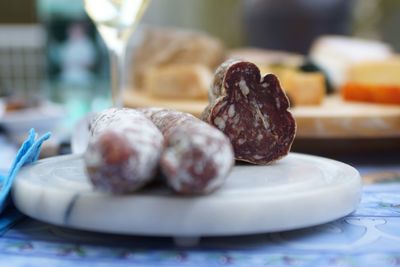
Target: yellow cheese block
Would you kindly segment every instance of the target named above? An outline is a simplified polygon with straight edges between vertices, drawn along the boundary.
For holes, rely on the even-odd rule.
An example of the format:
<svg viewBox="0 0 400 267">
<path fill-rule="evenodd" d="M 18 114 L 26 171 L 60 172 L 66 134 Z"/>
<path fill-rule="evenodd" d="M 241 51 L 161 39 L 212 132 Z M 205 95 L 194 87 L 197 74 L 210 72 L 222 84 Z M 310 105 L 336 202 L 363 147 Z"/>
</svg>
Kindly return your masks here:
<svg viewBox="0 0 400 267">
<path fill-rule="evenodd" d="M 393 58 L 389 60 L 377 61 L 372 61 L 356 64 L 350 67 L 348 73 L 348 82 L 356 84 L 364 85 L 385 86 L 400 86 L 400 58 Z"/>
<path fill-rule="evenodd" d="M 272 73 L 276 75 L 279 79 L 282 87 L 288 96 L 289 97 L 291 106 L 304 105 L 320 105 L 324 98 L 326 93 L 326 89 L 325 76 L 320 72 L 304 72 L 297 70 L 293 68 L 287 68 L 280 66 L 259 66 L 260 70 L 263 75 L 268 73 Z"/>
<path fill-rule="evenodd" d="M 292 70 L 283 71 L 279 77 L 283 88 L 287 94 L 291 102 L 291 106 L 304 105 L 320 105 L 324 98 L 326 90 L 325 82 L 325 78 L 323 74 L 319 72 L 303 72 Z"/>
</svg>

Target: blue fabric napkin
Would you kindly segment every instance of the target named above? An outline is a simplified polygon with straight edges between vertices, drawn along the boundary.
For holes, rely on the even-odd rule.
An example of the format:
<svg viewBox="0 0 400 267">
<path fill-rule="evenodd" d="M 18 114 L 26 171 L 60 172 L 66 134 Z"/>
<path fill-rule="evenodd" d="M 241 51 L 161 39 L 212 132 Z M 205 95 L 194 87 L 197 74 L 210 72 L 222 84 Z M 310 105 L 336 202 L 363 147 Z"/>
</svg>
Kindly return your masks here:
<svg viewBox="0 0 400 267">
<path fill-rule="evenodd" d="M 18 152 L 16 157 L 8 173 L 8 175 L 4 176 L 0 176 L 0 236 L 19 219 L 23 217 L 15 208 L 12 204 L 10 195 L 10 191 L 14 180 L 20 168 L 37 160 L 38 159 L 43 142 L 50 138 L 51 133 L 47 133 L 37 139 L 37 133 L 32 129 L 31 129 L 28 137 L 22 145 Z"/>
</svg>

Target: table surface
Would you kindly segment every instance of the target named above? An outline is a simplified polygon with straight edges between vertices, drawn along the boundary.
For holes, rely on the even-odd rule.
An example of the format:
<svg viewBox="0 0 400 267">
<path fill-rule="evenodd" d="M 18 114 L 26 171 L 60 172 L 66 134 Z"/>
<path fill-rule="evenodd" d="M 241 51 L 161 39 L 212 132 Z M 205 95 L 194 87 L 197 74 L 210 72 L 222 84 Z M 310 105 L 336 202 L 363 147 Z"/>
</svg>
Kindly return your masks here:
<svg viewBox="0 0 400 267">
<path fill-rule="evenodd" d="M 292 231 L 257 235 L 204 238 L 194 247 L 177 247 L 171 238 L 152 238 L 140 236 L 122 236 L 79 231 L 55 226 L 24 217 L 0 237 L 0 266 L 73 266 L 79 264 L 80 267 L 115 266 L 281 266 L 400 266 L 400 158 L 368 157 L 350 158 L 343 160 L 353 165 L 360 171 L 366 183 L 363 189 L 362 200 L 357 210 L 349 216 L 324 225 Z M 0 148 L 6 146 L 0 142 Z"/>
</svg>

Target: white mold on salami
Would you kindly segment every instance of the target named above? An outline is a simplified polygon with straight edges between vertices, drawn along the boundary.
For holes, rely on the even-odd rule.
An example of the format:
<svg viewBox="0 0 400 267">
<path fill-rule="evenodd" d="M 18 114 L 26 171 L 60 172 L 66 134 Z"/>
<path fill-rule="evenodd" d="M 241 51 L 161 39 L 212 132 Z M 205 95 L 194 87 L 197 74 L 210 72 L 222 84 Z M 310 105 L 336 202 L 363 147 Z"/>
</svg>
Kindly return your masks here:
<svg viewBox="0 0 400 267">
<path fill-rule="evenodd" d="M 156 171 L 161 154 L 164 140 L 162 135 L 155 125 L 140 112 L 129 109 L 117 109 L 113 108 L 101 112 L 90 124 L 90 135 L 88 148 L 84 155 L 85 163 L 88 175 L 94 187 L 102 191 L 114 193 L 130 193 L 140 188 L 153 179 Z"/>
<path fill-rule="evenodd" d="M 142 112 L 158 127 L 165 137 L 165 148 L 160 161 L 161 169 L 166 179 L 169 186 L 175 191 L 182 194 L 205 194 L 216 190 L 223 184 L 233 165 L 234 161 L 234 156 L 232 147 L 228 138 L 220 131 L 189 114 L 167 109 L 141 109 Z M 223 121 L 222 117 L 218 118 Z"/>
<path fill-rule="evenodd" d="M 102 162 L 102 158 L 101 153 L 100 153 L 96 151 L 96 153 L 92 153 L 89 157 L 85 157 L 86 165 L 87 166 L 92 167 L 101 166 Z"/>
<path fill-rule="evenodd" d="M 210 103 L 200 117 L 205 121 L 224 132 L 229 138 L 233 146 L 236 159 L 256 164 L 268 164 L 277 160 L 286 155 L 289 151 L 295 136 L 296 126 L 294 118 L 288 110 L 289 106 L 289 102 L 285 94 L 281 88 L 278 80 L 276 76 L 271 74 L 262 77 L 258 68 L 253 63 L 235 60 L 223 63 L 217 70 L 212 89 L 213 96 L 210 100 Z"/>
</svg>

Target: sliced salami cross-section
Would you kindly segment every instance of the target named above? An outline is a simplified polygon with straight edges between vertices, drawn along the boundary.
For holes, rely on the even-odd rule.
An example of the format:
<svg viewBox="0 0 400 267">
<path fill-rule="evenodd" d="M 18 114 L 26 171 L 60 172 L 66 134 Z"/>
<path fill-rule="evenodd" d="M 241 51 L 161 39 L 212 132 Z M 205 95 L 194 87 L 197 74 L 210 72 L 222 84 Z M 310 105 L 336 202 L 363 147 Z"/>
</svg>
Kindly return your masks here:
<svg viewBox="0 0 400 267">
<path fill-rule="evenodd" d="M 209 93 L 210 103 L 202 115 L 203 120 L 223 131 L 229 138 L 233 146 L 235 157 L 238 160 L 256 164 L 268 164 L 288 154 L 295 136 L 296 126 L 294 118 L 288 110 L 289 106 L 289 101 L 282 89 L 276 76 L 272 74 L 261 77 L 260 71 L 257 66 L 249 62 L 234 60 L 236 61 L 227 61 L 218 68 L 215 77 L 214 83 Z"/>
</svg>

